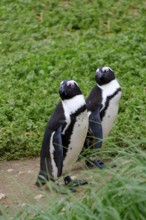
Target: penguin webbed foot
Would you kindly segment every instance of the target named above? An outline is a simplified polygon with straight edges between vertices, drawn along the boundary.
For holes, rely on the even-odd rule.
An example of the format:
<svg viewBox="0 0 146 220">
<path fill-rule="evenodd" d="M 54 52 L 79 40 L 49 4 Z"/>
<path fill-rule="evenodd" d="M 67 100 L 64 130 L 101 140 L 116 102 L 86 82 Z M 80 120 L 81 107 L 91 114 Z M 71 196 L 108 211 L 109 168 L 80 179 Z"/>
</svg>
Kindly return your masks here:
<svg viewBox="0 0 146 220">
<path fill-rule="evenodd" d="M 90 160 L 86 161 L 86 165 L 89 167 L 97 167 L 101 169 L 103 169 L 105 166 L 104 162 L 100 160 L 94 159 L 95 160 Z"/>
<path fill-rule="evenodd" d="M 101 169 L 105 168 L 106 166 L 104 162 L 100 160 L 95 159 L 93 160 L 86 160 L 86 162 L 85 162 L 88 167 L 97 167 Z M 112 164 L 111 163 L 110 168 L 115 168 L 118 166 L 116 164 Z"/>
<path fill-rule="evenodd" d="M 49 181 L 47 177 L 46 179 L 43 175 L 38 175 L 38 177 L 35 184 L 37 187 L 41 187 L 47 183 Z"/>
<path fill-rule="evenodd" d="M 111 164 L 110 167 L 112 168 L 116 168 L 118 166 L 115 164 Z"/>
<path fill-rule="evenodd" d="M 72 180 L 70 176 L 66 176 L 64 179 L 64 182 L 66 186 L 71 187 L 76 187 L 82 185 L 88 184 L 88 182 L 87 181 L 83 179 L 84 180 L 78 179 Z"/>
</svg>

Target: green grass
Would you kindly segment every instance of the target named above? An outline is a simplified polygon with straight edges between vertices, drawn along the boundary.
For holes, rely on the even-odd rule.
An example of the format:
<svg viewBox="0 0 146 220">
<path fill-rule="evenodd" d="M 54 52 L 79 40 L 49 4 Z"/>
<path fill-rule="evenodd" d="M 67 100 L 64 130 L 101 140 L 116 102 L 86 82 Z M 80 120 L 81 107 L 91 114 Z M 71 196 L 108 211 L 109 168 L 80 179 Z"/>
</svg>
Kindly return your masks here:
<svg viewBox="0 0 146 220">
<path fill-rule="evenodd" d="M 123 91 L 122 101 L 121 99 L 119 117 L 111 135 L 114 139 L 114 143 L 122 146 L 126 146 L 123 140 L 123 137 L 139 139 L 146 135 L 145 123 L 146 107 L 146 77 L 145 70 L 146 48 L 146 28 L 145 30 L 146 21 L 145 17 L 146 7 L 145 1 L 134 0 L 127 2 L 126 0 L 120 1 L 111 0 L 109 1 L 89 1 L 85 0 L 81 2 L 76 0 L 72 1 L 46 0 L 41 1 L 25 0 L 14 0 L 12 1 L 6 0 L 0 2 L 0 100 L 0 157 L 3 159 L 10 159 L 38 155 L 39 153 L 44 130 L 47 121 L 59 100 L 58 89 L 60 81 L 67 79 L 73 79 L 77 81 L 86 97 L 91 89 L 95 84 L 94 78 L 95 70 L 102 65 L 110 66 L 115 72 Z"/>
<path fill-rule="evenodd" d="M 131 141 L 131 145 L 125 150 L 117 147 L 112 149 L 114 151 L 119 154 L 113 159 L 113 163 L 117 163 L 117 168 L 111 169 L 109 166 L 102 170 L 92 169 L 84 172 L 89 180 L 90 178 L 90 184 L 87 185 L 86 188 L 82 189 L 83 186 L 77 188 L 79 193 L 70 193 L 65 195 L 61 198 L 59 194 L 51 194 L 48 192 L 46 192 L 46 197 L 47 199 L 45 204 L 34 205 L 28 203 L 23 207 L 15 210 L 12 216 L 12 210 L 10 213 L 3 209 L 2 210 L 1 215 L 2 219 L 12 219 L 19 220 L 23 219 L 30 220 L 67 220 L 65 219 L 74 220 L 87 220 L 91 219 L 108 220 L 145 220 L 146 212 L 146 195 L 146 188 L 145 183 L 146 175 L 145 171 L 146 163 L 146 153 L 142 149 L 137 147 L 137 143 L 132 143 Z M 105 154 L 108 154 L 108 151 L 105 151 Z M 146 139 L 142 141 L 146 143 Z M 12 205 L 11 210 L 14 208 Z"/>
<path fill-rule="evenodd" d="M 95 84 L 94 78 L 95 70 L 100 66 L 110 66 L 115 72 L 123 91 L 118 118 L 110 136 L 106 142 L 106 148 L 101 150 L 105 157 L 114 156 L 118 164 L 131 161 L 114 169 L 97 170 L 88 171 L 87 175 L 94 176 L 92 183 L 77 201 L 76 195 L 68 195 L 59 201 L 55 197 L 48 209 L 48 204 L 39 207 L 28 204 L 25 209 L 12 216 L 8 214 L 3 210 L 1 216 L 6 219 L 33 219 L 37 220 L 44 219 L 68 219 L 72 220 L 85 219 L 121 220 L 144 220 L 146 215 L 145 180 L 146 155 L 144 150 L 146 146 L 146 128 L 145 124 L 146 112 L 146 75 L 145 71 L 146 55 L 146 4 L 144 0 L 119 1 L 113 0 L 70 1 L 48 0 L 37 1 L 29 0 L 0 0 L 0 7 L 0 159 L 14 159 L 26 156 L 38 156 L 45 127 L 48 119 L 59 100 L 58 89 L 60 81 L 67 79 L 73 79 L 77 81 L 86 97 L 91 89 Z"/>
</svg>

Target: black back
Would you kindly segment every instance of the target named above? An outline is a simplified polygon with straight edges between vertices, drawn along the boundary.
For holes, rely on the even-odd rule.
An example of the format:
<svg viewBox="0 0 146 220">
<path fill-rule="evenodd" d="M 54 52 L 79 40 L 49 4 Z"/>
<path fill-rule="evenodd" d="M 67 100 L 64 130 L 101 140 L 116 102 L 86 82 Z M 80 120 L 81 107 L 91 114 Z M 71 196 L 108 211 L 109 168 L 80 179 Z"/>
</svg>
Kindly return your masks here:
<svg viewBox="0 0 146 220">
<path fill-rule="evenodd" d="M 97 107 L 101 107 L 102 97 L 102 93 L 101 89 L 97 86 L 95 86 L 91 91 L 89 95 L 86 100 L 87 108 L 88 111 L 94 112 L 97 108 Z"/>
<path fill-rule="evenodd" d="M 42 144 L 42 148 L 41 153 L 42 154 L 45 156 L 45 155 L 49 154 L 49 145 L 52 132 L 57 130 L 61 125 L 62 129 L 65 125 L 65 119 L 64 112 L 62 104 L 62 102 L 60 102 L 57 106 L 53 114 L 48 122 L 47 126 L 46 127 L 43 140 Z"/>
</svg>

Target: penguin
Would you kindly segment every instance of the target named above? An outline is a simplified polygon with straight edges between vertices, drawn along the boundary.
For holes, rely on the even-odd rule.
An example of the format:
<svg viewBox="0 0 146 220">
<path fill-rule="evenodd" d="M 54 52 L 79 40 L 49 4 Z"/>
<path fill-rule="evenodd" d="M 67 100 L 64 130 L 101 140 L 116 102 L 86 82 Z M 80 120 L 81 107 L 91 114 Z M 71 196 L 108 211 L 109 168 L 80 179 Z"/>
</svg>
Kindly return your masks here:
<svg viewBox="0 0 146 220">
<path fill-rule="evenodd" d="M 113 126 L 115 121 L 118 114 L 119 108 L 119 103 L 122 95 L 122 91 L 117 79 L 116 79 L 114 71 L 109 67 L 100 67 L 100 68 L 96 70 L 95 81 L 96 79 L 97 85 L 101 91 L 101 98 L 102 98 L 101 102 L 100 117 L 102 125 L 103 135 L 103 140 L 107 138 Z"/>
<path fill-rule="evenodd" d="M 87 107 L 89 119 L 89 127 L 87 136 L 85 142 L 84 146 L 85 150 L 89 149 L 96 149 L 101 148 L 103 141 L 109 134 L 112 128 L 118 113 L 119 106 L 119 102 L 122 94 L 120 85 L 115 77 L 115 74 L 113 70 L 109 67 L 101 67 L 96 70 L 95 79 L 95 80 L 97 84 L 91 91 L 89 95 L 86 100 Z M 93 165 L 102 168 L 104 167 L 104 163 L 101 161 L 95 158 L 91 160 L 87 160 L 86 163 L 89 167 Z M 89 152 L 85 153 L 85 157 L 86 157 L 88 153 Z"/>
<path fill-rule="evenodd" d="M 88 128 L 88 116 L 87 111 L 86 102 L 78 84 L 73 80 L 65 80 L 60 83 L 60 87 L 59 92 L 61 99 L 48 123 L 45 131 L 40 154 L 40 169 L 36 183 L 37 186 L 41 186 L 45 184 L 48 180 L 57 181 L 59 177 L 64 176 L 64 181 L 65 185 L 70 185 L 74 186 L 86 184 L 88 182 L 85 180 L 72 180 L 68 174 L 77 160 L 80 153 L 83 147 L 85 139 L 87 134 Z"/>
</svg>

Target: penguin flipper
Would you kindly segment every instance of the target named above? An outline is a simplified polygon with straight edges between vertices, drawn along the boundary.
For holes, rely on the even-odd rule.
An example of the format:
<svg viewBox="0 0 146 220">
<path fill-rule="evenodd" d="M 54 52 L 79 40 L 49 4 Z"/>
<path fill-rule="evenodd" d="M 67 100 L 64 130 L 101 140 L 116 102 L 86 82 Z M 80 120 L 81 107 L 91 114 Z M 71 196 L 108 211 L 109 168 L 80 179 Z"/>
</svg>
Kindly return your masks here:
<svg viewBox="0 0 146 220">
<path fill-rule="evenodd" d="M 88 146 L 85 147 L 87 148 L 91 148 L 91 147 L 97 149 L 102 147 L 102 141 L 103 137 L 102 126 L 100 116 L 100 111 L 98 108 L 96 111 L 92 112 L 90 116 L 89 117 L 89 135 L 90 133 L 91 137 L 89 137 L 89 142 Z M 104 162 L 101 161 L 96 159 L 95 157 L 94 159 L 90 159 L 86 160 L 86 165 L 89 167 L 99 167 L 100 169 L 104 168 Z M 94 145 L 90 147 L 90 146 L 91 143 Z M 87 139 L 86 144 L 87 146 L 88 141 Z M 95 142 L 93 143 L 91 142 Z M 90 140 L 91 138 L 91 141 Z"/>
<path fill-rule="evenodd" d="M 54 154 L 54 158 L 56 165 L 58 169 L 58 173 L 57 176 L 60 177 L 62 173 L 63 161 L 63 151 L 62 140 L 62 136 L 61 132 L 62 130 L 62 126 L 60 126 L 56 131 L 53 137 L 53 144 L 55 149 Z"/>
<path fill-rule="evenodd" d="M 38 176 L 36 183 L 36 184 L 38 187 L 44 185 L 50 179 L 54 181 L 57 177 L 61 176 L 62 172 L 63 160 L 63 151 L 62 142 L 62 138 L 61 134 L 62 126 L 60 126 L 54 133 L 52 136 L 53 136 L 53 140 L 52 140 L 54 148 L 53 154 L 53 158 L 55 162 L 55 164 L 57 168 L 57 172 L 55 176 L 55 178 L 52 174 L 52 168 L 53 170 L 51 159 L 52 161 L 50 154 L 48 150 L 49 149 L 48 145 L 49 146 L 50 139 L 48 138 L 49 136 L 48 134 L 47 136 L 48 130 L 46 130 L 43 145 L 44 147 L 41 154 L 41 159 L 40 163 L 41 165 L 41 169 Z"/>
<path fill-rule="evenodd" d="M 102 126 L 100 116 L 100 112 L 98 108 L 96 111 L 92 112 L 90 116 L 89 117 L 89 129 L 91 132 L 93 136 L 95 143 L 95 148 L 100 148 L 102 147 L 102 143 L 103 135 Z"/>
</svg>

